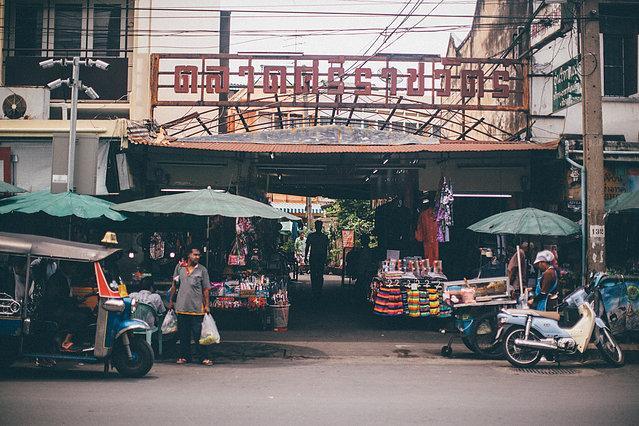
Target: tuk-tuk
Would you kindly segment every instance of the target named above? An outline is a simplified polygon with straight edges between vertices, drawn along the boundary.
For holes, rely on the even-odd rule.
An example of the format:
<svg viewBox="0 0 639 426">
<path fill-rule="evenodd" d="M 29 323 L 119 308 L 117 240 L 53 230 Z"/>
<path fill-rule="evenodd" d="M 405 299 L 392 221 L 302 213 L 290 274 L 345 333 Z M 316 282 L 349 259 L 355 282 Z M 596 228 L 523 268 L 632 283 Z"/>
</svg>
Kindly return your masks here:
<svg viewBox="0 0 639 426">
<path fill-rule="evenodd" d="M 20 276 L 14 272 L 0 274 L 0 280 L 11 280 L 9 284 L 2 282 L 4 290 L 0 290 L 0 367 L 7 367 L 20 358 L 54 360 L 65 360 L 86 363 L 104 363 L 106 373 L 112 364 L 123 377 L 141 377 L 147 374 L 154 362 L 153 350 L 142 336 L 133 332 L 149 330 L 149 326 L 144 322 L 130 317 L 136 308 L 136 301 L 120 295 L 117 280 L 110 278 L 103 265 L 118 249 L 39 236 L 7 233 L 0 233 L 0 256 L 10 255 L 14 262 L 25 261 L 24 273 Z M 86 347 L 70 352 L 63 351 L 59 344 L 50 344 L 63 333 L 58 324 L 36 315 L 38 301 L 33 290 L 37 285 L 41 288 L 47 284 L 34 282 L 34 261 L 80 262 L 91 270 L 86 279 L 96 291 L 92 294 L 98 298 L 91 317 L 96 324 L 87 324 Z M 15 285 L 15 291 L 13 297 L 8 290 Z M 19 293 L 20 301 L 14 296 Z M 23 282 L 25 288 L 19 291 Z"/>
</svg>

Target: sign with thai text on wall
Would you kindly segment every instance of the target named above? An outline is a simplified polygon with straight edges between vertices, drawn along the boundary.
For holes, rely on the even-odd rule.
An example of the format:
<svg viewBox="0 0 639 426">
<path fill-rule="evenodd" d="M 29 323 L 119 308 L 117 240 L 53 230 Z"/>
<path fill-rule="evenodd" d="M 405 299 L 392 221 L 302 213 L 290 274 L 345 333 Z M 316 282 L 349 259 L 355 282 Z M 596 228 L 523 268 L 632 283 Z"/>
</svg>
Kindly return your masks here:
<svg viewBox="0 0 639 426">
<path fill-rule="evenodd" d="M 256 54 L 181 55 L 177 54 L 152 54 L 152 106 L 205 106 L 228 107 L 277 105 L 286 107 L 347 108 L 450 109 L 502 110 L 525 111 L 526 74 L 520 61 L 505 59 L 442 58 L 437 55 L 388 55 L 369 57 L 353 56 L 276 54 Z"/>
<path fill-rule="evenodd" d="M 553 85 L 553 112 L 566 108 L 581 101 L 581 93 L 580 62 L 579 58 L 574 58 L 552 71 Z"/>
</svg>

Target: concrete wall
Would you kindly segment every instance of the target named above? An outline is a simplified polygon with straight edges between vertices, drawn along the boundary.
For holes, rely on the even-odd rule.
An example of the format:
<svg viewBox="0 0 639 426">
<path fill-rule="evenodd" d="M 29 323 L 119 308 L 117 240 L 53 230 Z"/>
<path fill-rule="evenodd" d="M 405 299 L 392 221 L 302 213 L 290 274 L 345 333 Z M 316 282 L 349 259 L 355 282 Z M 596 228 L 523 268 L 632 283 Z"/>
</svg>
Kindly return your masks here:
<svg viewBox="0 0 639 426">
<path fill-rule="evenodd" d="M 511 25 L 505 25 L 504 19 L 526 19 L 529 1 L 523 0 L 496 1 L 492 0 L 478 0 L 476 5 L 475 16 L 473 27 L 466 38 L 460 44 L 451 39 L 446 53 L 446 57 L 479 58 L 500 57 L 501 52 L 508 48 L 512 41 L 515 27 Z M 464 121 L 467 126 L 474 124 L 474 119 L 464 120 L 464 116 L 478 118 L 484 117 L 486 122 L 490 123 L 510 133 L 514 133 L 526 126 L 525 113 L 482 111 L 467 111 L 459 114 L 447 113 L 443 117 L 448 116 L 458 123 L 444 124 L 460 132 L 464 130 Z M 507 138 L 505 134 L 487 126 L 480 126 L 481 130 L 500 139 Z M 491 138 L 476 131 L 471 131 L 467 136 L 480 140 L 486 140 Z M 482 104 L 506 104 L 502 101 L 495 100 L 488 96 L 482 99 Z M 460 99 L 458 93 L 450 98 L 451 103 L 459 103 Z M 448 138 L 456 139 L 458 134 L 451 132 L 445 132 Z M 492 67 L 484 66 L 484 71 L 488 71 Z"/>
</svg>

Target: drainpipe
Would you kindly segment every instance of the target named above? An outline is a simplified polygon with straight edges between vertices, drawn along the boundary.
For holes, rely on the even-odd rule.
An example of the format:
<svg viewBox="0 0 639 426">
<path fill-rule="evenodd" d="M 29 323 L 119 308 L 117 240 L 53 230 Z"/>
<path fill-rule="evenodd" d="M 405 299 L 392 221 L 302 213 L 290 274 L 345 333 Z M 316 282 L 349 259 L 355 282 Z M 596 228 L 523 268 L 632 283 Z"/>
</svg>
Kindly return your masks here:
<svg viewBox="0 0 639 426">
<path fill-rule="evenodd" d="M 582 240 L 581 245 L 582 251 L 581 255 L 582 277 L 582 286 L 587 283 L 586 261 L 587 245 L 586 224 L 587 220 L 586 197 L 586 179 L 587 179 L 585 167 L 576 162 L 569 157 L 570 152 L 568 145 L 568 141 L 564 141 L 565 156 L 564 157 L 570 165 L 579 169 L 581 173 L 581 188 L 580 192 L 581 198 L 581 232 Z"/>
</svg>

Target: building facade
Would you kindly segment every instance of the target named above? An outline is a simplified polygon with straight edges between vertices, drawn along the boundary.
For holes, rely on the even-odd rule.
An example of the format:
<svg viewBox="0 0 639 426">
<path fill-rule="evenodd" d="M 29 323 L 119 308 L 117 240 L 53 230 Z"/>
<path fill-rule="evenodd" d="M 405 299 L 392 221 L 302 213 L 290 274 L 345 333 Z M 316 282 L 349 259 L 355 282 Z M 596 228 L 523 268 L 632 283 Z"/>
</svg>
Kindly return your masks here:
<svg viewBox="0 0 639 426">
<path fill-rule="evenodd" d="M 41 68 L 39 62 L 51 58 L 101 59 L 110 65 L 106 71 L 88 67 L 81 67 L 80 80 L 99 94 L 99 99 L 93 101 L 81 91 L 78 109 L 76 164 L 74 188 L 79 192 L 93 194 L 113 193 L 128 188 L 126 162 L 117 156 L 126 133 L 126 120 L 142 121 L 151 117 L 150 99 L 151 59 L 152 53 L 166 53 L 183 51 L 186 39 L 192 53 L 218 53 L 220 17 L 219 1 L 206 2 L 200 11 L 177 11 L 185 5 L 182 1 L 168 0 L 6 0 L 0 7 L 1 38 L 0 97 L 3 106 L 0 122 L 0 159 L 4 179 L 28 190 L 49 189 L 54 175 L 66 172 L 53 170 L 53 156 L 67 151 L 70 111 L 70 90 L 64 85 L 51 91 L 46 86 L 51 80 L 70 78 L 71 67 Z M 156 118 L 180 116 L 184 111 L 156 111 Z M 66 158 L 58 163 L 66 164 Z"/>
</svg>

